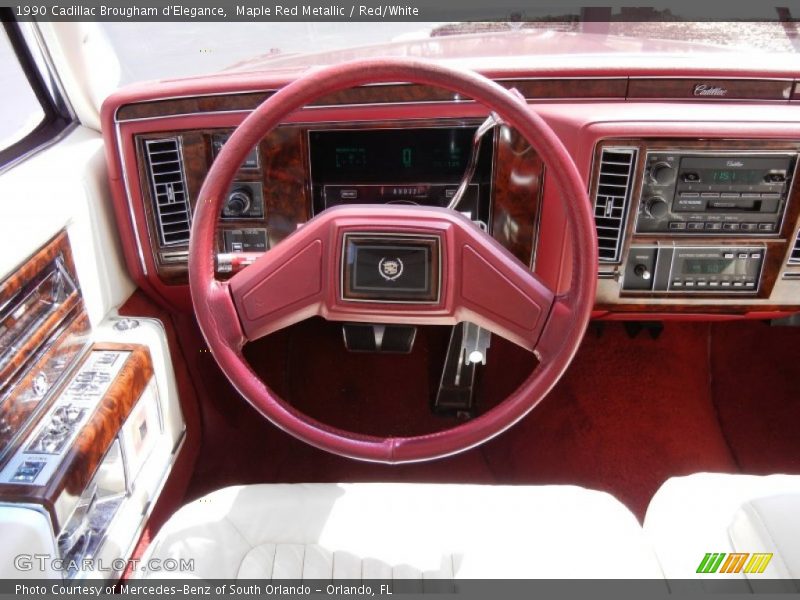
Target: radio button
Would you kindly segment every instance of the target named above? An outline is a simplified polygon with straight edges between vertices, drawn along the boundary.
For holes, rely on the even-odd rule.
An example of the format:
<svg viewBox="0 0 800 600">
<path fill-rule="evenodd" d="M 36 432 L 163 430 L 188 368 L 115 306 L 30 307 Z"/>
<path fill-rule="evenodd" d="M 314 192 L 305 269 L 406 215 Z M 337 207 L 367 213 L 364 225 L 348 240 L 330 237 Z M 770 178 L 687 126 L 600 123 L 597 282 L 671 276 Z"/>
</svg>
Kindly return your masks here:
<svg viewBox="0 0 800 600">
<path fill-rule="evenodd" d="M 723 257 L 726 259 L 733 259 L 735 256 L 735 254 L 731 252 L 727 252 L 723 254 Z"/>
<path fill-rule="evenodd" d="M 727 281 L 722 281 L 721 284 L 722 287 L 729 287 L 731 286 L 731 282 Z"/>
<path fill-rule="evenodd" d="M 712 192 L 706 192 L 701 194 L 702 199 L 703 198 L 718 198 L 720 197 L 720 193 Z"/>
<path fill-rule="evenodd" d="M 707 282 L 705 281 L 698 281 L 697 284 L 698 287 L 705 287 L 707 286 Z"/>
<path fill-rule="evenodd" d="M 717 281 L 710 281 L 709 284 L 710 287 L 717 287 L 719 286 L 719 282 Z"/>
<path fill-rule="evenodd" d="M 770 223 L 759 223 L 757 228 L 761 231 L 773 231 L 774 229 L 774 224 Z"/>
<path fill-rule="evenodd" d="M 680 195 L 681 198 L 697 198 L 701 195 L 697 192 L 681 192 Z"/>
<path fill-rule="evenodd" d="M 686 283 L 685 281 L 685 286 L 688 287 L 694 287 L 695 283 L 692 281 L 687 281 Z"/>
<path fill-rule="evenodd" d="M 747 199 L 757 199 L 761 198 L 761 194 L 759 193 L 743 193 L 742 192 L 741 197 Z"/>
<path fill-rule="evenodd" d="M 739 253 L 738 256 L 739 259 L 746 259 L 748 258 L 748 254 L 746 252 L 744 253 Z"/>
<path fill-rule="evenodd" d="M 753 282 L 746 282 L 745 287 L 755 287 L 755 283 Z"/>
<path fill-rule="evenodd" d="M 674 281 L 673 283 L 673 287 L 681 287 L 683 286 L 683 282 L 679 281 Z"/>
<path fill-rule="evenodd" d="M 743 287 L 743 282 L 739 281 L 737 281 L 733 283 L 734 288 L 735 287 Z"/>
<path fill-rule="evenodd" d="M 765 213 L 777 213 L 778 209 L 779 200 L 780 196 L 773 198 L 765 198 L 766 195 L 762 195 L 761 205 L 760 208 L 760 212 Z"/>
<path fill-rule="evenodd" d="M 740 194 L 739 193 L 731 192 L 725 192 L 720 194 L 721 199 L 722 198 L 740 198 Z"/>
<path fill-rule="evenodd" d="M 765 193 L 761 194 L 761 199 L 779 199 L 781 198 L 781 194 L 777 193 Z"/>
<path fill-rule="evenodd" d="M 701 230 L 705 228 L 705 223 L 703 222 L 689 222 L 688 225 L 688 229 L 693 230 Z"/>
<path fill-rule="evenodd" d="M 737 223 L 726 223 L 723 225 L 723 229 L 726 230 L 730 231 L 739 230 L 739 224 Z"/>
<path fill-rule="evenodd" d="M 705 229 L 708 230 L 721 230 L 722 228 L 722 223 L 707 222 L 705 225 Z"/>
<path fill-rule="evenodd" d="M 741 224 L 740 225 L 740 230 L 745 231 L 754 231 L 758 228 L 756 223 L 743 223 Z"/>
<path fill-rule="evenodd" d="M 687 228 L 687 224 L 685 222 L 677 221 L 671 221 L 669 224 L 669 228 L 672 230 L 684 230 Z"/>
<path fill-rule="evenodd" d="M 700 175 L 696 172 L 689 171 L 683 173 L 682 176 L 683 181 L 688 182 L 700 182 Z"/>
<path fill-rule="evenodd" d="M 675 200 L 673 204 L 676 211 L 692 212 L 690 211 L 699 212 L 705 211 L 706 203 L 698 197 L 685 197 L 681 196 Z"/>
<path fill-rule="evenodd" d="M 755 253 L 751 253 L 750 257 L 754 259 L 760 259 L 762 255 L 761 254 L 760 252 L 753 252 Z"/>
</svg>

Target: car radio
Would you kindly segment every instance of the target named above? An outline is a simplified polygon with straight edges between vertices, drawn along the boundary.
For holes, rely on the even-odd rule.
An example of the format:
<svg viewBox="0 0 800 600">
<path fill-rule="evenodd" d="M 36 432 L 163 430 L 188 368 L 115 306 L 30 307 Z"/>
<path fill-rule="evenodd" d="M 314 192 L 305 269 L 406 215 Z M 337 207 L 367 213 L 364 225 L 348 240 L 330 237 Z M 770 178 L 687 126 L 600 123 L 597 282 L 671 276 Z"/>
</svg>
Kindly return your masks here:
<svg viewBox="0 0 800 600">
<path fill-rule="evenodd" d="M 647 152 L 635 233 L 646 234 L 700 235 L 775 236 L 779 234 L 798 155 L 791 153 L 752 153 L 716 152 L 712 154 L 677 150 Z"/>
</svg>

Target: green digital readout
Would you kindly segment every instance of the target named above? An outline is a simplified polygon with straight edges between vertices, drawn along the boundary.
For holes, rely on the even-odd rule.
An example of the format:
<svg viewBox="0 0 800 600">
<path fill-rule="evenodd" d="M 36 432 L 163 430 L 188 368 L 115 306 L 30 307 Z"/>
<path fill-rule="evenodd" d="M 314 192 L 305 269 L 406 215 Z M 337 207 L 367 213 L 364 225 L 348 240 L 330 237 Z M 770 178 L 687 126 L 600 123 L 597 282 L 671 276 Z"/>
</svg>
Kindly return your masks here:
<svg viewBox="0 0 800 600">
<path fill-rule="evenodd" d="M 402 148 L 402 163 L 403 167 L 407 168 L 411 168 L 413 163 L 412 161 L 413 153 L 413 149 L 409 147 Z"/>
<path fill-rule="evenodd" d="M 735 261 L 729 260 L 711 258 L 709 259 L 704 258 L 702 259 L 685 259 L 683 266 L 683 274 L 688 275 L 703 275 L 726 274 L 732 274 L 735 270 Z"/>
<path fill-rule="evenodd" d="M 463 174 L 470 159 L 474 129 L 465 127 L 448 128 L 392 129 L 329 131 L 312 131 L 309 136 L 311 164 L 315 181 L 355 183 L 410 181 L 415 183 L 458 182 Z M 488 151 L 482 152 L 479 172 L 489 172 L 491 165 L 491 137 L 487 136 L 486 141 Z"/>
<path fill-rule="evenodd" d="M 714 169 L 706 171 L 702 180 L 709 183 L 720 184 L 744 184 L 749 185 L 763 183 L 763 172 L 759 170 L 733 169 Z"/>
<path fill-rule="evenodd" d="M 337 169 L 343 169 L 363 167 L 367 167 L 367 151 L 365 147 L 349 146 L 336 147 L 334 151 L 335 155 L 335 164 Z"/>
</svg>

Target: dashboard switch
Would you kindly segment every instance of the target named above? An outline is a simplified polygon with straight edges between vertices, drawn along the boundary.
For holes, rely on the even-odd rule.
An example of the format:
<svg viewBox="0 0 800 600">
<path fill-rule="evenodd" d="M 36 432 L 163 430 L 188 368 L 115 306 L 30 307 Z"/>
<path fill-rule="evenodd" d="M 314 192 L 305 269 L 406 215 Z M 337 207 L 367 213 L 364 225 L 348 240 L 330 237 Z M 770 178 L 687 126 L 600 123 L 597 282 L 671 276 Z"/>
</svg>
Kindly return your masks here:
<svg viewBox="0 0 800 600">
<path fill-rule="evenodd" d="M 646 265 L 641 264 L 637 264 L 635 268 L 634 267 L 634 272 L 637 276 L 646 281 L 651 279 L 652 275 L 650 271 Z"/>
<path fill-rule="evenodd" d="M 47 463 L 43 460 L 25 460 L 17 469 L 12 477 L 12 481 L 20 483 L 29 483 L 34 481 Z"/>
</svg>

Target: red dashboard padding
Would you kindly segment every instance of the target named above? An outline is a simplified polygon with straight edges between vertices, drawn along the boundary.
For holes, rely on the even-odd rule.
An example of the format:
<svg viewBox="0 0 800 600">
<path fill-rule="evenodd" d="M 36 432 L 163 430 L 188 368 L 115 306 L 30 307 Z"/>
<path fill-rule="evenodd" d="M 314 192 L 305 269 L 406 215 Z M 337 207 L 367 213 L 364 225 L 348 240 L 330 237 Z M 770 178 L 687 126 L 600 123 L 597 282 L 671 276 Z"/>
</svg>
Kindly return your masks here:
<svg viewBox="0 0 800 600">
<path fill-rule="evenodd" d="M 310 72 L 277 92 L 251 114 L 232 135 L 212 165 L 199 196 L 192 229 L 189 264 L 192 299 L 203 334 L 223 371 L 247 400 L 273 423 L 300 439 L 334 453 L 359 459 L 393 463 L 427 460 L 466 450 L 500 433 L 528 413 L 545 396 L 569 364 L 583 336 L 593 305 L 597 267 L 597 253 L 592 211 L 583 182 L 570 155 L 553 131 L 524 101 L 497 84 L 473 72 L 417 60 L 389 59 L 351 62 Z M 370 207 L 360 212 L 353 206 L 321 214 L 269 252 L 249 276 L 245 270 L 228 284 L 214 280 L 215 225 L 235 172 L 253 146 L 294 111 L 329 93 L 358 85 L 399 81 L 439 86 L 476 100 L 517 129 L 539 153 L 563 196 L 572 244 L 572 268 L 569 292 L 556 298 L 523 266 L 466 221 L 438 209 L 415 210 L 401 213 L 394 209 Z M 521 345 L 534 348 L 541 361 L 539 367 L 509 398 L 488 412 L 460 426 L 429 435 L 404 438 L 382 438 L 359 435 L 326 426 L 299 412 L 265 386 L 242 357 L 241 348 L 248 337 L 261 335 L 310 314 L 357 321 L 418 322 L 439 318 L 449 322 L 472 316 Z M 446 292 L 438 306 L 376 309 L 370 302 L 356 306 L 343 302 L 337 291 L 339 272 L 338 236 L 349 226 L 362 229 L 365 225 L 383 232 L 401 232 L 416 228 L 443 232 L 447 254 L 442 267 L 453 271 L 442 275 Z M 261 285 L 265 278 L 280 286 Z M 471 278 L 489 283 L 480 288 Z M 294 277 L 306 277 L 309 281 L 294 281 Z"/>
</svg>

